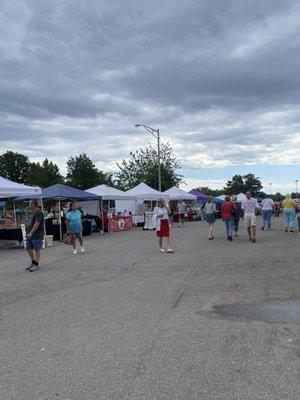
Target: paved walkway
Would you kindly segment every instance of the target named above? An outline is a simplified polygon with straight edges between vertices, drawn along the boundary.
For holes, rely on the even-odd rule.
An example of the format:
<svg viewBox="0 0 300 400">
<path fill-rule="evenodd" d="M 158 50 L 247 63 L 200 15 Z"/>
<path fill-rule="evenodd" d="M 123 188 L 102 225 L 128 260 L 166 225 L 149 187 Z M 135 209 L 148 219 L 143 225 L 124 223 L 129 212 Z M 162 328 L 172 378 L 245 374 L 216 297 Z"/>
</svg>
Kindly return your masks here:
<svg viewBox="0 0 300 400">
<path fill-rule="evenodd" d="M 74 256 L 69 246 L 58 244 L 44 252 L 41 271 L 30 274 L 24 270 L 26 257 L 23 250 L 0 250 L 1 325 L 0 396 L 2 400 L 122 400 L 262 400 L 295 400 L 300 398 L 298 379 L 300 349 L 299 326 L 296 322 L 299 315 L 299 249 L 300 235 L 284 234 L 279 228 L 278 219 L 276 231 L 258 233 L 257 244 L 248 242 L 243 225 L 240 237 L 232 243 L 224 239 L 223 224 L 219 221 L 216 225 L 216 240 L 207 241 L 207 226 L 205 222 L 189 223 L 182 229 L 173 229 L 175 255 L 160 254 L 157 250 L 154 233 L 139 230 L 102 236 L 94 236 L 86 241 L 86 253 Z M 264 317 L 270 313 L 276 317 L 288 314 L 287 323 L 266 322 Z M 227 304 L 236 304 L 224 310 Z"/>
</svg>

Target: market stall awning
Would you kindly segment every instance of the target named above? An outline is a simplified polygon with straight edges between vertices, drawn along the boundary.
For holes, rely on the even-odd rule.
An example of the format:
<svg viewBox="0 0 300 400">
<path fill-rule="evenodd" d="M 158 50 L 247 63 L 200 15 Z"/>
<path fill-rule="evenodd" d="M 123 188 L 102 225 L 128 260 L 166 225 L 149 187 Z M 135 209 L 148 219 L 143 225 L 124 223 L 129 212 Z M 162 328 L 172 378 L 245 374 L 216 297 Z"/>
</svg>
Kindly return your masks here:
<svg viewBox="0 0 300 400">
<path fill-rule="evenodd" d="M 109 186 L 104 184 L 93 187 L 89 189 L 87 189 L 87 192 L 94 194 L 101 197 L 103 201 L 104 200 L 135 200 L 135 196 L 133 195 L 128 194 L 118 189 Z"/>
<path fill-rule="evenodd" d="M 202 202 L 207 200 L 208 196 L 201 192 L 196 189 L 192 189 L 189 193 L 197 197 L 197 201 Z"/>
<path fill-rule="evenodd" d="M 162 193 L 169 195 L 170 200 L 189 200 L 196 201 L 198 197 L 185 191 L 175 186 L 173 186 L 173 187 L 169 189 Z"/>
<path fill-rule="evenodd" d="M 238 202 L 242 202 L 246 200 L 247 198 L 245 194 L 243 193 L 239 193 L 237 196 L 237 200 Z"/>
<path fill-rule="evenodd" d="M 56 201 L 65 200 L 78 200 L 82 201 L 89 200 L 100 200 L 101 197 L 89 192 L 74 188 L 66 185 L 60 184 L 56 184 L 42 189 L 42 196 L 43 200 L 58 200 Z M 21 198 L 15 199 L 18 201 L 25 200 L 33 197 L 31 196 L 22 196 Z"/>
<path fill-rule="evenodd" d="M 41 196 L 41 188 L 32 186 L 29 186 L 11 181 L 2 177 L 0 177 L 0 198 L 16 197 L 23 196 L 28 196 L 32 198 Z"/>
<path fill-rule="evenodd" d="M 133 188 L 125 192 L 126 194 L 133 195 L 137 200 L 142 202 L 145 201 L 154 201 L 161 197 L 167 200 L 169 200 L 169 195 L 162 193 L 157 190 L 154 189 L 147 185 L 143 182 L 142 182 Z"/>
</svg>

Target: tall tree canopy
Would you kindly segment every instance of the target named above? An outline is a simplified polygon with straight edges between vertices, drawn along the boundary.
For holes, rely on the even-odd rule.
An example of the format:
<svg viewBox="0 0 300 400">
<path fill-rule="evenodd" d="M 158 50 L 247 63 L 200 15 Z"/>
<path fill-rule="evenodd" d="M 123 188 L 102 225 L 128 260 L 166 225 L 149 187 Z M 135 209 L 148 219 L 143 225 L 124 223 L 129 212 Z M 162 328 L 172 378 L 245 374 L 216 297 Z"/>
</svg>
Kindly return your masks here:
<svg viewBox="0 0 300 400">
<path fill-rule="evenodd" d="M 28 170 L 30 163 L 28 157 L 22 154 L 9 151 L 7 151 L 0 156 L 0 176 L 15 182 L 22 183 L 27 183 Z"/>
<path fill-rule="evenodd" d="M 250 191 L 255 195 L 261 190 L 263 186 L 262 187 L 261 179 L 257 177 L 254 174 L 251 173 L 244 175 L 234 175 L 232 179 L 227 182 L 225 187 L 224 188 L 224 193 L 230 195 L 235 194 L 244 193 L 249 190 Z"/>
<path fill-rule="evenodd" d="M 100 184 L 104 184 L 113 185 L 112 173 L 105 173 L 97 169 L 90 158 L 84 153 L 75 157 L 71 157 L 67 162 L 67 175 L 66 180 L 69 185 L 83 190 L 96 186 Z"/>
<path fill-rule="evenodd" d="M 141 148 L 134 152 L 130 152 L 130 159 L 124 159 L 118 164 L 119 170 L 116 175 L 118 187 L 124 190 L 128 190 L 143 181 L 150 186 L 156 189 L 158 188 L 158 155 L 157 150 L 150 145 L 145 148 Z M 182 181 L 182 175 L 178 174 L 177 170 L 180 168 L 173 154 L 173 150 L 169 143 L 163 143 L 161 146 L 161 175 L 162 191 L 164 191 L 175 185 L 178 186 Z"/>
<path fill-rule="evenodd" d="M 51 185 L 64 182 L 64 178 L 59 171 L 59 167 L 51 161 L 46 158 L 41 165 L 39 162 L 35 163 L 31 163 L 28 170 L 28 175 L 27 180 L 28 184 L 43 187 L 47 187 Z"/>
</svg>

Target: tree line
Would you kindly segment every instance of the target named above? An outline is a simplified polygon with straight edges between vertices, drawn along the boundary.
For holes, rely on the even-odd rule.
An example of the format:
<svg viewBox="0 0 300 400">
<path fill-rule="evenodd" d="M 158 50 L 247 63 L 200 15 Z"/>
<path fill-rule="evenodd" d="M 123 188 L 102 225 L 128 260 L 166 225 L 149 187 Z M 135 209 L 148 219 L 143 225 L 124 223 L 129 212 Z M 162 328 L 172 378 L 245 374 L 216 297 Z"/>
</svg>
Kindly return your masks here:
<svg viewBox="0 0 300 400">
<path fill-rule="evenodd" d="M 118 172 L 105 172 L 98 169 L 90 158 L 84 153 L 69 158 L 66 165 L 67 173 L 64 177 L 60 171 L 58 165 L 46 158 L 43 162 L 30 162 L 28 156 L 10 151 L 7 151 L 0 156 L 0 176 L 13 181 L 30 185 L 42 187 L 46 187 L 54 184 L 61 183 L 84 190 L 102 184 L 106 184 L 123 190 L 127 190 L 135 186 L 142 181 L 154 188 L 158 188 L 157 150 L 150 145 L 130 153 L 128 159 L 123 159 L 117 164 Z M 261 179 L 250 173 L 245 175 L 234 175 L 226 184 L 222 189 L 215 190 L 208 187 L 200 187 L 197 189 L 207 195 L 216 196 L 223 194 L 230 195 L 244 193 L 249 190 L 256 196 L 264 198 L 267 194 L 261 191 L 263 187 Z M 173 186 L 179 186 L 179 184 L 184 183 L 183 176 L 179 173 L 180 167 L 174 155 L 173 150 L 169 143 L 163 143 L 161 149 L 162 191 L 166 190 Z M 271 196 L 276 201 L 281 201 L 284 196 L 280 193 L 276 193 Z M 298 195 L 293 193 L 294 198 Z"/>
<path fill-rule="evenodd" d="M 41 162 L 31 162 L 28 156 L 11 151 L 7 151 L 0 156 L 0 176 L 15 182 L 21 183 L 34 186 L 45 187 L 55 184 L 62 183 L 83 190 L 102 184 L 106 184 L 123 190 L 127 190 L 143 181 L 152 187 L 157 188 L 158 186 L 157 151 L 150 144 L 145 148 L 141 148 L 136 151 L 129 154 L 129 158 L 121 160 L 117 165 L 118 171 L 114 173 L 112 172 L 105 172 L 97 168 L 91 159 L 84 153 L 68 159 L 66 165 L 67 175 L 63 176 L 60 171 L 58 165 L 46 158 Z M 163 143 L 161 149 L 162 191 L 166 190 L 175 185 L 179 185 L 182 181 L 182 175 L 178 174 L 179 166 L 173 154 L 173 150 L 169 143 Z"/>
</svg>

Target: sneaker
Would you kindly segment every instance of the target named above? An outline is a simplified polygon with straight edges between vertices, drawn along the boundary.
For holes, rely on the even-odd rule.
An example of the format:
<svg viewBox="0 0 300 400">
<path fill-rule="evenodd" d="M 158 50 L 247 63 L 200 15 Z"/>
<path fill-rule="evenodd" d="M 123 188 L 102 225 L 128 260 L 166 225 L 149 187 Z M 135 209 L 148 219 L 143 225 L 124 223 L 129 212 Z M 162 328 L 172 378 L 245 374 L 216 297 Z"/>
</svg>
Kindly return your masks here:
<svg viewBox="0 0 300 400">
<path fill-rule="evenodd" d="M 252 241 L 254 243 L 256 243 L 256 238 L 253 238 Z"/>
<path fill-rule="evenodd" d="M 82 246 L 80 250 L 83 254 L 85 251 L 84 246 L 83 248 Z"/>
<path fill-rule="evenodd" d="M 165 250 L 164 249 L 160 249 L 160 253 L 165 253 Z"/>
<path fill-rule="evenodd" d="M 289 232 L 286 228 L 285 231 L 286 233 L 290 233 Z"/>
<path fill-rule="evenodd" d="M 209 237 L 209 240 L 213 240 L 214 239 L 213 235 L 212 237 Z"/>
<path fill-rule="evenodd" d="M 238 233 L 236 231 L 234 234 L 234 237 L 238 237 Z"/>
<path fill-rule="evenodd" d="M 261 230 L 264 230 L 265 227 L 263 226 L 262 225 Z"/>
<path fill-rule="evenodd" d="M 77 253 L 77 249 L 74 249 L 73 252 L 74 255 L 78 254 Z"/>
<path fill-rule="evenodd" d="M 290 230 L 290 233 L 294 233 L 294 231 L 292 230 Z"/>
<path fill-rule="evenodd" d="M 233 241 L 233 240 L 232 236 L 229 236 L 228 239 L 229 241 Z"/>
<path fill-rule="evenodd" d="M 29 272 L 34 272 L 39 270 L 40 268 L 40 267 L 33 264 L 32 265 L 29 269 Z"/>
<path fill-rule="evenodd" d="M 168 250 L 167 248 L 167 253 L 174 253 L 174 250 L 170 248 Z"/>
<path fill-rule="evenodd" d="M 32 263 L 26 267 L 26 269 L 28 272 L 33 265 L 34 267 L 34 264 Z"/>
</svg>

